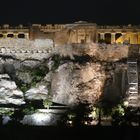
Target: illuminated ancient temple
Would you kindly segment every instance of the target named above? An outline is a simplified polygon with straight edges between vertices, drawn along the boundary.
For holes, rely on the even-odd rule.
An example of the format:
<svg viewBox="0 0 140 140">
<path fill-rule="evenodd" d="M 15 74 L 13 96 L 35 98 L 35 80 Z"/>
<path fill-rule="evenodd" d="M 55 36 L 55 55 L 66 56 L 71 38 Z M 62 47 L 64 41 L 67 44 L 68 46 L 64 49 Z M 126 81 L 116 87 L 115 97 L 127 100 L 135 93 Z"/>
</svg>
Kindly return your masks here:
<svg viewBox="0 0 140 140">
<path fill-rule="evenodd" d="M 102 26 L 98 25 L 95 23 L 89 23 L 84 21 L 80 21 L 70 24 L 48 24 L 44 25 L 38 24 L 33 24 L 30 26 L 25 26 L 21 25 L 13 27 L 7 24 L 0 26 L 0 38 L 24 38 L 32 40 L 37 39 L 44 39 L 49 38 L 54 40 L 58 37 L 56 36 L 62 36 L 60 35 L 67 37 L 67 42 L 70 43 L 87 43 L 92 42 L 99 43 L 97 42 L 110 44 L 119 43 L 140 44 L 140 25 L 134 25 L 128 24 L 130 25 L 112 26 Z"/>
</svg>

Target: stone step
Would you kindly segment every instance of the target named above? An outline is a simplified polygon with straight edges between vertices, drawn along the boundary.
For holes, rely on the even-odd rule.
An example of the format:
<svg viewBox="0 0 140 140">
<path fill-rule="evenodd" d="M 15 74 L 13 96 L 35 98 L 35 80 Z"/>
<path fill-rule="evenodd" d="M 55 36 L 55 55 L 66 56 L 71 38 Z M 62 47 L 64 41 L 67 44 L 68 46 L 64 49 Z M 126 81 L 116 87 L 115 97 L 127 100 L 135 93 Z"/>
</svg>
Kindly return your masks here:
<svg viewBox="0 0 140 140">
<path fill-rule="evenodd" d="M 138 90 L 132 91 L 133 90 L 129 91 L 131 90 L 128 91 L 131 97 L 131 94 L 138 94 Z"/>
<path fill-rule="evenodd" d="M 129 104 L 129 106 L 134 107 L 139 107 L 140 105 L 136 104 Z"/>
<path fill-rule="evenodd" d="M 136 93 L 129 94 L 129 97 L 134 97 L 132 96 L 138 97 L 138 94 L 137 93 Z"/>
<path fill-rule="evenodd" d="M 132 102 L 130 103 L 134 102 L 136 102 L 134 103 L 138 102 L 138 100 L 133 98 L 129 98 L 128 101 L 128 102 Z"/>
<path fill-rule="evenodd" d="M 127 102 L 130 104 L 137 104 L 137 101 L 133 100 L 132 102 L 132 100 Z"/>
<path fill-rule="evenodd" d="M 131 96 L 126 99 L 130 100 L 134 100 L 137 101 L 138 97 Z"/>
<path fill-rule="evenodd" d="M 130 92 L 129 97 L 138 97 L 138 93 L 131 93 Z"/>
</svg>

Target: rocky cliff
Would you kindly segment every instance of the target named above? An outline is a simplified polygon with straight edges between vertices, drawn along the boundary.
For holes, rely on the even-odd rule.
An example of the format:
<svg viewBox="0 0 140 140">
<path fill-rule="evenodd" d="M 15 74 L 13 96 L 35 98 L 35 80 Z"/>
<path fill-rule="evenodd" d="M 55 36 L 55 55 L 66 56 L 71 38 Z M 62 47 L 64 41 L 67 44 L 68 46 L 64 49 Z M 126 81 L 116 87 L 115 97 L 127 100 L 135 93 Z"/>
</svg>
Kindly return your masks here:
<svg viewBox="0 0 140 140">
<path fill-rule="evenodd" d="M 54 102 L 67 105 L 72 106 L 76 105 L 80 103 L 87 103 L 94 104 L 102 100 L 105 104 L 110 103 L 118 102 L 124 95 L 127 89 L 126 66 L 126 59 L 128 56 L 128 46 L 118 45 L 111 45 L 89 44 L 66 44 L 68 45 L 59 46 L 51 51 L 49 57 L 39 59 L 27 57 L 21 58 L 14 55 L 0 55 L 0 104 L 19 104 L 17 105 L 26 104 L 26 100 L 42 100 L 49 99 Z M 38 55 L 42 56 L 40 53 Z"/>
</svg>

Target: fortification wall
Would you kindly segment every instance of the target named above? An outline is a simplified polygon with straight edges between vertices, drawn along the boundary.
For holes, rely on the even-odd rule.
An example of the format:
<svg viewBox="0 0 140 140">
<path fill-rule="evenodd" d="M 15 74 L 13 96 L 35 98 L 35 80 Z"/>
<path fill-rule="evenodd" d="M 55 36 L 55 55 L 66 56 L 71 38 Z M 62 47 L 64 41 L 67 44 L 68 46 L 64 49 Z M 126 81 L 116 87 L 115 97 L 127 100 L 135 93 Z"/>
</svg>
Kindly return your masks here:
<svg viewBox="0 0 140 140">
<path fill-rule="evenodd" d="M 3 55 L 14 56 L 19 59 L 33 58 L 34 59 L 41 59 L 46 58 L 50 56 L 53 48 L 53 44 L 52 40 L 44 39 L 45 40 L 37 39 L 33 41 L 25 39 L 0 39 L 0 55 Z"/>
<path fill-rule="evenodd" d="M 37 59 L 41 60 L 41 59 L 50 57 L 53 51 L 51 50 L 53 49 L 23 49 L 25 48 L 21 49 L 23 48 L 19 49 L 21 48 L 16 49 L 12 48 L 8 48 L 4 47 L 6 48 L 2 47 L 4 48 L 0 48 L 0 55 L 11 56 L 16 57 L 18 59 L 29 59 L 27 58 L 33 59 Z"/>
<path fill-rule="evenodd" d="M 20 48 L 26 48 L 28 49 L 33 48 L 31 49 L 36 48 L 41 49 L 41 48 L 45 49 L 48 48 L 52 48 L 53 46 L 53 41 L 50 39 L 37 39 L 33 40 L 23 39 L 8 38 L 4 39 L 0 39 L 0 48 L 3 47 L 9 48 L 8 47 L 17 49 Z"/>
</svg>

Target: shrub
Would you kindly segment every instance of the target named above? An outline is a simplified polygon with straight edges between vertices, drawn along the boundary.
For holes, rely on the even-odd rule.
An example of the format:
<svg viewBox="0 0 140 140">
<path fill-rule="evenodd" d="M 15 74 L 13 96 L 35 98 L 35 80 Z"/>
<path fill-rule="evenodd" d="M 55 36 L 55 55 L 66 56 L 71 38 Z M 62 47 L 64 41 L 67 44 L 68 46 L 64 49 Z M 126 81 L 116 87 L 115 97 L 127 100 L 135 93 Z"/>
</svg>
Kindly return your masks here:
<svg viewBox="0 0 140 140">
<path fill-rule="evenodd" d="M 14 110 L 12 110 L 8 108 L 0 108 L 0 115 L 4 116 L 2 115 L 6 116 L 10 116 L 14 114 Z"/>
<path fill-rule="evenodd" d="M 37 110 L 33 107 L 29 106 L 31 107 L 28 107 L 24 109 L 23 108 L 23 113 L 26 115 L 30 115 L 36 112 Z"/>
<path fill-rule="evenodd" d="M 51 101 L 47 99 L 45 100 L 43 100 L 43 104 L 44 108 L 50 109 L 48 108 L 52 105 L 52 101 Z"/>
<path fill-rule="evenodd" d="M 28 89 L 28 85 L 26 84 L 21 84 L 19 87 L 21 91 L 26 92 Z"/>
</svg>

